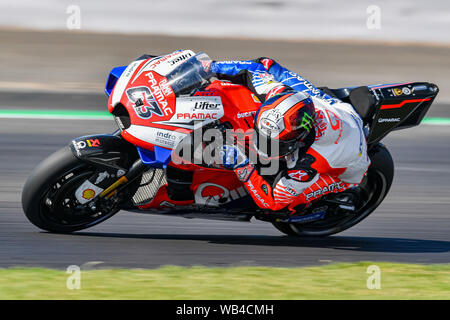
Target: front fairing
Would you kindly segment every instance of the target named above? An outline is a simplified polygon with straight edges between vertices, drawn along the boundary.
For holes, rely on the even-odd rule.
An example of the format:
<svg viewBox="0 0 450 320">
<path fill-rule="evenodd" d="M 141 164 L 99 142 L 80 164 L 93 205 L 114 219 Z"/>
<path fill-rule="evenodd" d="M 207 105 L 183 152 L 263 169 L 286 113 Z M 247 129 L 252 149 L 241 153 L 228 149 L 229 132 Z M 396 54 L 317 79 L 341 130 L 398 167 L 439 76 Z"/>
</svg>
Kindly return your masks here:
<svg viewBox="0 0 450 320">
<path fill-rule="evenodd" d="M 110 94 L 108 103 L 110 112 L 120 120 L 121 134 L 125 139 L 139 148 L 139 152 L 144 163 L 154 166 L 166 165 L 170 158 L 170 151 L 174 149 L 179 142 L 197 126 L 201 126 L 220 119 L 224 113 L 223 107 L 220 97 L 197 97 L 188 95 L 193 89 L 205 85 L 210 78 L 209 67 L 211 61 L 206 54 L 194 54 L 191 50 L 180 51 L 165 56 L 134 61 L 124 69 L 121 67 L 113 69 L 107 84 L 107 90 Z M 123 116 L 128 118 L 124 122 Z M 109 91 L 113 84 L 114 89 Z"/>
</svg>

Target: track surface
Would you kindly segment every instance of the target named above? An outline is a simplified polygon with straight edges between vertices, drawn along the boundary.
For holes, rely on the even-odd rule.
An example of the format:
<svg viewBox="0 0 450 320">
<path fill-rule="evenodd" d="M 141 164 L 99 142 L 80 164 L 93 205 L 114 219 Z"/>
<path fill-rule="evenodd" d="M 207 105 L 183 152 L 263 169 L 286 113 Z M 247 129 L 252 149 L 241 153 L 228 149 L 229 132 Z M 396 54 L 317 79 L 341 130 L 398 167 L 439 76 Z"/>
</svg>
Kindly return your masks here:
<svg viewBox="0 0 450 320">
<path fill-rule="evenodd" d="M 44 266 L 64 268 L 72 264 L 81 265 L 94 261 L 101 261 L 100 267 L 155 267 L 167 264 L 220 266 L 245 265 L 298 266 L 341 261 L 369 260 L 426 263 L 450 263 L 450 142 L 450 126 L 435 126 L 425 125 L 391 134 L 384 141 L 393 154 L 397 171 L 390 194 L 376 212 L 354 228 L 329 238 L 301 239 L 285 237 L 269 224 L 261 222 L 237 223 L 153 216 L 122 212 L 96 227 L 70 235 L 59 235 L 42 232 L 27 221 L 21 209 L 20 194 L 26 178 L 38 163 L 54 151 L 68 143 L 74 137 L 94 133 L 112 132 L 115 128 L 113 121 L 0 119 L 0 267 L 15 266 Z M 449 48 L 378 47 L 374 46 L 325 43 L 270 43 L 262 41 L 227 40 L 133 36 L 19 32 L 0 32 L 0 40 L 4 45 L 0 53 L 0 85 L 4 89 L 0 94 L 0 109 L 54 108 L 102 110 L 106 100 L 100 93 L 103 80 L 111 66 L 125 64 L 143 52 L 163 53 L 180 48 L 191 48 L 204 51 L 217 59 L 250 58 L 262 55 L 275 57 L 289 67 L 304 74 L 314 82 L 335 87 L 358 84 L 397 81 L 433 81 L 442 88 L 437 102 L 427 116 L 446 117 L 450 115 L 446 102 L 449 95 L 450 81 L 443 70 L 449 67 Z M 20 86 L 27 81 L 31 83 L 60 84 L 82 90 L 91 85 L 90 93 L 63 93 L 6 91 L 8 86 Z"/>
<path fill-rule="evenodd" d="M 166 264 L 223 266 L 230 265 L 259 265 L 292 266 L 318 264 L 330 262 L 371 260 L 428 263 L 450 262 L 449 214 L 450 202 L 448 187 L 450 179 L 450 127 L 422 126 L 406 131 L 393 133 L 385 142 L 391 150 L 397 167 L 397 171 L 392 190 L 385 201 L 375 213 L 357 226 L 338 235 L 322 239 L 293 239 L 282 235 L 269 224 L 261 222 L 244 223 L 185 219 L 121 212 L 106 222 L 90 229 L 70 235 L 60 235 L 42 232 L 27 221 L 21 210 L 20 193 L 26 177 L 37 163 L 52 152 L 68 143 L 72 137 L 92 133 L 111 132 L 114 128 L 112 121 L 80 121 L 4 120 L 0 121 L 0 240 L 0 266 L 46 266 L 64 268 L 71 264 L 81 265 L 91 261 L 102 261 L 101 267 L 155 267 Z"/>
</svg>

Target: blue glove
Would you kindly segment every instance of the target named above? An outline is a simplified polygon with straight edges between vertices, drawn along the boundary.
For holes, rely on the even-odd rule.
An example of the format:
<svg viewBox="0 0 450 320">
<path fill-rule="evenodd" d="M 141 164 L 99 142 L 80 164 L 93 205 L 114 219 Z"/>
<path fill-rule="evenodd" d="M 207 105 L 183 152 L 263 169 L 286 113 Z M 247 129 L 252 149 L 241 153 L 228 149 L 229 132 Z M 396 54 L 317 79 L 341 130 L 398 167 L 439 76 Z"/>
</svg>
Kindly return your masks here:
<svg viewBox="0 0 450 320">
<path fill-rule="evenodd" d="M 225 168 L 230 169 L 234 169 L 245 166 L 249 163 L 248 159 L 244 153 L 242 153 L 238 147 L 227 145 L 225 145 L 221 148 L 223 148 L 221 152 L 222 158 L 223 163 L 222 164 Z"/>
</svg>

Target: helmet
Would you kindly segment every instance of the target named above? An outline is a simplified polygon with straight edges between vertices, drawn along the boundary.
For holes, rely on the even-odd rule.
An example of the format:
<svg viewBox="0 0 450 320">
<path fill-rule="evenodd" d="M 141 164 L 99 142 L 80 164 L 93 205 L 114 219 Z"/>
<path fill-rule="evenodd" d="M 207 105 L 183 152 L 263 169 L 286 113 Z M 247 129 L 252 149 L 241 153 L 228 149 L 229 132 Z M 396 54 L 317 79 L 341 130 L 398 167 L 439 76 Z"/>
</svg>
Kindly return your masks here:
<svg viewBox="0 0 450 320">
<path fill-rule="evenodd" d="M 285 156 L 306 145 L 305 139 L 312 130 L 315 118 L 315 110 L 313 102 L 307 94 L 301 92 L 297 92 L 281 96 L 272 97 L 263 104 L 258 111 L 255 117 L 255 126 L 254 145 L 259 154 L 267 158 L 277 158 Z"/>
</svg>

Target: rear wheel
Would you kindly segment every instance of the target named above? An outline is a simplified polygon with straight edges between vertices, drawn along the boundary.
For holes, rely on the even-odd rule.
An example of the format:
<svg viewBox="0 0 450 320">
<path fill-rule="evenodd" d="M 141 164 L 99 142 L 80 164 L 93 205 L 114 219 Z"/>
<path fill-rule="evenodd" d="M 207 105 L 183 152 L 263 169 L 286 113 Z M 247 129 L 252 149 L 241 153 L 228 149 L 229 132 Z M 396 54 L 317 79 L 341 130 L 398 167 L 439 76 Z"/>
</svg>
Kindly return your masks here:
<svg viewBox="0 0 450 320">
<path fill-rule="evenodd" d="M 380 145 L 370 151 L 371 165 L 363 181 L 359 186 L 360 200 L 356 211 L 334 210 L 328 209 L 324 219 L 306 223 L 292 223 L 278 222 L 272 223 L 276 228 L 283 233 L 290 236 L 328 236 L 345 230 L 353 226 L 361 221 L 371 214 L 381 203 L 389 191 L 393 180 L 394 170 L 394 166 L 392 158 L 388 150 L 384 146 Z"/>
<path fill-rule="evenodd" d="M 75 157 L 67 146 L 66 147 L 56 152 L 43 161 L 33 172 L 27 181 L 23 189 L 22 196 L 22 205 L 26 216 L 33 224 L 42 229 L 53 232 L 66 233 L 84 229 L 95 225 L 113 216 L 119 209 L 119 204 L 106 206 L 97 206 L 94 208 L 79 203 L 75 196 L 75 192 L 79 186 L 96 172 L 96 168 L 91 166 Z"/>
</svg>

